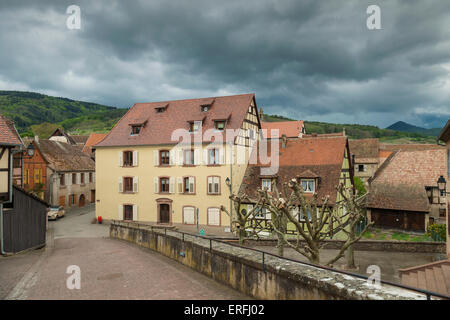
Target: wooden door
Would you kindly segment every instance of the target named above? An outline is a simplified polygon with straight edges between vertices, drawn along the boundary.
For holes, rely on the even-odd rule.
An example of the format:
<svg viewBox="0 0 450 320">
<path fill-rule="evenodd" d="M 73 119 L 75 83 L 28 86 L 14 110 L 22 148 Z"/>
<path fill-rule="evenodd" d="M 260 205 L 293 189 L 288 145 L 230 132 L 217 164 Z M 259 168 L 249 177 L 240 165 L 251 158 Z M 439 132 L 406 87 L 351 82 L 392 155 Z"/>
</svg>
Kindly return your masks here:
<svg viewBox="0 0 450 320">
<path fill-rule="evenodd" d="M 185 224 L 194 225 L 195 223 L 195 208 L 193 207 L 184 207 L 183 210 L 183 223 Z"/>
<path fill-rule="evenodd" d="M 95 203 L 95 190 L 91 190 L 91 203 Z"/>
<path fill-rule="evenodd" d="M 85 197 L 82 193 L 82 195 L 80 195 L 79 202 L 79 207 L 84 207 L 85 205 Z"/>
<path fill-rule="evenodd" d="M 160 223 L 162 223 L 166 224 L 170 223 L 170 208 L 169 204 L 160 204 Z"/>
</svg>

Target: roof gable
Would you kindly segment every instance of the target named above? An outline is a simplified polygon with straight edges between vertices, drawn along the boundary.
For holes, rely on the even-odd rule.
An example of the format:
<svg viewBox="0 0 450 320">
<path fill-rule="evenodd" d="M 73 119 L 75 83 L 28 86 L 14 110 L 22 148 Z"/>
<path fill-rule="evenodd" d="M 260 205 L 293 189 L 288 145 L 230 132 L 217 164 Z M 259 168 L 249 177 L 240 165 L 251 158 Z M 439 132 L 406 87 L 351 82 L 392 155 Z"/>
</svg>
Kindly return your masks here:
<svg viewBox="0 0 450 320">
<path fill-rule="evenodd" d="M 14 125 L 13 121 L 1 115 L 0 116 L 0 145 L 7 145 L 18 146 L 23 145 L 22 141 Z"/>
<path fill-rule="evenodd" d="M 280 138 L 284 135 L 288 138 L 296 138 L 300 137 L 303 132 L 304 125 L 304 121 L 298 120 L 300 121 L 294 121 L 272 122 L 262 122 L 261 127 L 263 135 L 263 138 L 267 139 Z M 277 134 L 271 130 L 278 130 L 278 134 Z"/>
</svg>

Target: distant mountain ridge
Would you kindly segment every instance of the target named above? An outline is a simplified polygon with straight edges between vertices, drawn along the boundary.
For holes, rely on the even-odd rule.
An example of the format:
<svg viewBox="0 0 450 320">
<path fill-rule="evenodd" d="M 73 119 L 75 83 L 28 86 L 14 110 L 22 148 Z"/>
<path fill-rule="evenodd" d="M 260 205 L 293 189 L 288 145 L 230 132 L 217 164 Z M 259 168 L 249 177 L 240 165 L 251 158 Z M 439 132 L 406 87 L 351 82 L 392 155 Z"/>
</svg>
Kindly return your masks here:
<svg viewBox="0 0 450 320">
<path fill-rule="evenodd" d="M 386 128 L 386 129 L 399 131 L 403 132 L 418 133 L 419 133 L 432 136 L 437 136 L 440 132 L 441 128 L 436 128 L 428 129 L 420 127 L 407 123 L 403 121 L 399 121 Z"/>
</svg>

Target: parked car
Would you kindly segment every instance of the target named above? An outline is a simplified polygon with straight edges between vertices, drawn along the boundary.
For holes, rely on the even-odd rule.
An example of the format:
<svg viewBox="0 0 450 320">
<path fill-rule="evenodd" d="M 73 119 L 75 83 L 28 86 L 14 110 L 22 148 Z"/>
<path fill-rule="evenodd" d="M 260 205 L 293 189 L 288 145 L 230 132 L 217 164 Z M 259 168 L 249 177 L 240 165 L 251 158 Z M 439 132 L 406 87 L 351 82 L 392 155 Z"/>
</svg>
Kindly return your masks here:
<svg viewBox="0 0 450 320">
<path fill-rule="evenodd" d="M 63 207 L 61 206 L 52 206 L 48 212 L 48 220 L 55 220 L 64 216 L 65 215 L 65 211 Z"/>
</svg>

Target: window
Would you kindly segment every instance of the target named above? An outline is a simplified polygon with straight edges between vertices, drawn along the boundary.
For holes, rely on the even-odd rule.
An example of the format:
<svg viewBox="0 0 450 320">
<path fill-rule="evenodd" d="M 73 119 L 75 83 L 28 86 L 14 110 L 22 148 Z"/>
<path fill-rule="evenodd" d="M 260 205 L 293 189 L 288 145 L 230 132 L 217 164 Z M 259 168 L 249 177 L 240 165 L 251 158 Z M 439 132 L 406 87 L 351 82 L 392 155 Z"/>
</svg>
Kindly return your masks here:
<svg viewBox="0 0 450 320">
<path fill-rule="evenodd" d="M 266 190 L 270 192 L 272 191 L 271 188 L 271 179 L 262 179 L 262 190 Z"/>
<path fill-rule="evenodd" d="M 69 205 L 72 206 L 76 204 L 76 195 L 74 194 L 70 195 L 69 196 Z"/>
<path fill-rule="evenodd" d="M 305 221 L 305 215 L 302 209 L 303 208 L 299 208 L 299 220 L 301 221 Z M 311 209 L 309 208 L 307 208 L 307 216 L 309 221 L 311 221 Z"/>
<path fill-rule="evenodd" d="M 193 177 L 185 177 L 183 180 L 183 192 L 186 193 L 194 193 L 195 191 L 195 178 Z"/>
<path fill-rule="evenodd" d="M 170 152 L 167 150 L 161 150 L 160 153 L 160 165 L 169 165 L 170 163 Z"/>
<path fill-rule="evenodd" d="M 359 164 L 358 167 L 358 171 L 360 172 L 364 172 L 365 170 L 365 166 L 363 164 Z"/>
<path fill-rule="evenodd" d="M 258 219 L 265 219 L 266 217 L 266 208 L 262 207 L 264 208 L 262 208 L 255 213 L 255 218 Z"/>
<path fill-rule="evenodd" d="M 203 121 L 192 121 L 194 122 L 190 122 L 190 130 L 188 131 L 192 132 L 196 132 L 201 128 L 202 122 Z"/>
<path fill-rule="evenodd" d="M 191 206 L 187 206 L 183 208 L 183 223 L 185 224 L 194 225 L 195 223 L 195 208 Z"/>
<path fill-rule="evenodd" d="M 123 166 L 133 166 L 133 152 L 131 151 L 127 151 L 123 152 Z"/>
<path fill-rule="evenodd" d="M 61 174 L 60 177 L 60 186 L 65 186 L 65 174 Z"/>
<path fill-rule="evenodd" d="M 92 183 L 93 183 L 93 173 L 89 173 L 89 182 Z"/>
<path fill-rule="evenodd" d="M 312 179 L 304 179 L 300 181 L 302 182 L 301 183 L 302 187 L 303 188 L 305 192 L 315 192 L 315 181 Z"/>
<path fill-rule="evenodd" d="M 220 226 L 220 209 L 218 208 L 208 208 L 208 225 L 216 226 Z"/>
<path fill-rule="evenodd" d="M 217 149 L 209 149 L 208 152 L 208 164 L 211 165 L 219 164 L 219 150 Z"/>
<path fill-rule="evenodd" d="M 76 173 L 73 173 L 72 176 L 72 184 L 76 184 Z"/>
<path fill-rule="evenodd" d="M 126 220 L 133 220 L 133 206 L 131 205 L 124 205 L 123 208 L 123 219 Z"/>
<path fill-rule="evenodd" d="M 168 193 L 169 191 L 169 178 L 160 178 L 160 192 L 163 193 Z"/>
<path fill-rule="evenodd" d="M 164 107 L 159 107 L 161 108 L 156 108 L 156 112 L 159 113 L 163 113 L 164 112 L 166 108 Z"/>
<path fill-rule="evenodd" d="M 141 125 L 133 125 L 131 131 L 131 135 L 139 135 L 142 127 Z"/>
<path fill-rule="evenodd" d="M 208 182 L 208 194 L 220 194 L 220 177 L 215 176 L 211 176 L 207 178 Z"/>
<path fill-rule="evenodd" d="M 81 184 L 85 184 L 85 174 L 83 173 L 79 174 L 81 175 L 81 179 L 79 180 L 81 180 Z"/>
<path fill-rule="evenodd" d="M 201 108 L 202 112 L 206 112 L 209 111 L 209 105 L 203 105 Z"/>
<path fill-rule="evenodd" d="M 34 169 L 34 183 L 37 184 L 42 183 L 42 169 L 40 168 L 36 169 Z"/>
<path fill-rule="evenodd" d="M 184 150 L 183 164 L 186 165 L 194 165 L 194 150 L 190 149 L 188 150 Z"/>
<path fill-rule="evenodd" d="M 225 126 L 225 121 L 215 121 L 215 129 L 219 131 L 223 131 Z"/>
<path fill-rule="evenodd" d="M 131 177 L 125 177 L 123 180 L 124 188 L 124 192 L 133 192 L 133 178 Z"/>
</svg>

